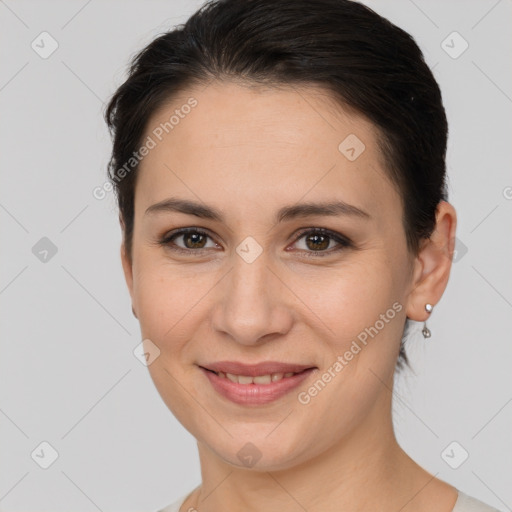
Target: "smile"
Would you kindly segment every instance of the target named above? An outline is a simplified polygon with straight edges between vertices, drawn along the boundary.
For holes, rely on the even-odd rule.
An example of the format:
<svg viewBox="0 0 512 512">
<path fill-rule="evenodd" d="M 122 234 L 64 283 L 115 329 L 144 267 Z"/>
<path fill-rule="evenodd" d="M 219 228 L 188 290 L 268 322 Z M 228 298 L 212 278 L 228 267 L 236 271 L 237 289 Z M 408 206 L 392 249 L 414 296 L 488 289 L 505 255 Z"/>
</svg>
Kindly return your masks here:
<svg viewBox="0 0 512 512">
<path fill-rule="evenodd" d="M 296 372 L 274 372 L 256 375 L 251 376 L 207 369 L 203 367 L 199 367 L 201 371 L 208 381 L 216 395 L 228 400 L 233 403 L 245 406 L 258 406 L 270 403 L 284 397 L 310 377 L 317 369 L 312 367 Z"/>
</svg>

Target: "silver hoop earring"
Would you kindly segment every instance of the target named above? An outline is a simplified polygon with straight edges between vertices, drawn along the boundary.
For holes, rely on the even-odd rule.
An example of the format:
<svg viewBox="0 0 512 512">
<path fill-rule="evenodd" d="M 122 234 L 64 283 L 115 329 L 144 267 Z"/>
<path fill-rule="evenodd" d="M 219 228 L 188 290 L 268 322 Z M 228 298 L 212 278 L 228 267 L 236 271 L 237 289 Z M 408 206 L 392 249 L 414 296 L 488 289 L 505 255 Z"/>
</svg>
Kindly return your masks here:
<svg viewBox="0 0 512 512">
<path fill-rule="evenodd" d="M 422 331 L 424 338 L 428 338 L 431 337 L 431 332 L 428 328 L 425 320 L 424 325 Z M 426 305 L 425 303 L 425 309 L 429 314 L 432 312 L 433 308 L 432 304 L 427 303 Z"/>
</svg>

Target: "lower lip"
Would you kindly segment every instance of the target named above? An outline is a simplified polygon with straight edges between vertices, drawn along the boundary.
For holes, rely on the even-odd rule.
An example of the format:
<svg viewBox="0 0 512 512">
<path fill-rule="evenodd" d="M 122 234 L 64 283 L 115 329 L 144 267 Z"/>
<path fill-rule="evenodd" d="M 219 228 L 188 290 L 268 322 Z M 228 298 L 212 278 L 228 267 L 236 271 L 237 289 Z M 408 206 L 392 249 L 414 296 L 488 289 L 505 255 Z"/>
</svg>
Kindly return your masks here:
<svg viewBox="0 0 512 512">
<path fill-rule="evenodd" d="M 289 377 L 284 377 L 280 380 L 269 384 L 241 384 L 233 382 L 226 377 L 219 377 L 216 373 L 200 368 L 206 376 L 214 389 L 221 395 L 235 403 L 242 405 L 263 405 L 275 401 L 299 386 L 303 381 L 309 377 L 315 368 L 308 369 L 302 372 Z"/>
</svg>

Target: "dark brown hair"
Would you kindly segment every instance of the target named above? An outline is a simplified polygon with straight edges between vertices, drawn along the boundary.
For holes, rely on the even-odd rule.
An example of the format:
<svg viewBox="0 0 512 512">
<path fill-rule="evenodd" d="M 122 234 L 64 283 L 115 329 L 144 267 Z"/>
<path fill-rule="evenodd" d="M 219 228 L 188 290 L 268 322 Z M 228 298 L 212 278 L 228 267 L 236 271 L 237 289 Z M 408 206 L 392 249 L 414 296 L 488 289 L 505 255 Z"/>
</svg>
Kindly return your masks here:
<svg viewBox="0 0 512 512">
<path fill-rule="evenodd" d="M 396 186 L 403 203 L 403 225 L 409 251 L 416 256 L 423 238 L 429 238 L 435 227 L 436 207 L 441 200 L 447 200 L 445 160 L 448 127 L 439 87 L 418 46 L 410 35 L 367 7 L 355 1 L 343 0 L 217 0 L 208 2 L 182 25 L 156 38 L 133 58 L 126 81 L 118 88 L 107 106 L 105 118 L 113 138 L 113 148 L 109 168 L 109 176 L 117 197 L 120 215 L 124 224 L 124 243 L 130 259 L 133 232 L 136 161 L 120 180 L 116 170 L 127 164 L 140 146 L 150 117 L 175 95 L 193 85 L 206 84 L 212 80 L 227 80 L 271 86 L 302 85 L 318 86 L 332 94 L 337 101 L 364 116 L 376 126 L 388 176 Z M 407 319 L 397 365 L 408 364 L 404 344 L 409 324 Z"/>
</svg>

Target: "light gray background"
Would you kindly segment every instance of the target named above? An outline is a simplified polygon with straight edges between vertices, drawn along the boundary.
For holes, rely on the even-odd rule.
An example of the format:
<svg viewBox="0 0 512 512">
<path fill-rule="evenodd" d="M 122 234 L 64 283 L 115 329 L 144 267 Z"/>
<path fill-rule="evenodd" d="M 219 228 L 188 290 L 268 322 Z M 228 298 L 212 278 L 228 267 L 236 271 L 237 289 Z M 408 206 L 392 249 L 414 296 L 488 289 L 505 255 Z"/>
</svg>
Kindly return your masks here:
<svg viewBox="0 0 512 512">
<path fill-rule="evenodd" d="M 113 194 L 100 201 L 92 197 L 93 188 L 104 183 L 111 142 L 102 118 L 103 104 L 123 81 L 129 58 L 161 32 L 186 19 L 202 2 L 198 1 L 0 1 L 0 129 L 2 261 L 0 266 L 1 350 L 0 424 L 1 428 L 0 508 L 5 511 L 152 511 L 177 499 L 201 482 L 195 439 L 177 422 L 158 395 L 147 370 L 132 353 L 141 340 L 121 270 L 119 251 L 121 237 Z M 434 336 L 425 342 L 419 322 L 407 348 L 417 375 L 408 370 L 397 380 L 394 410 L 397 437 L 403 448 L 432 474 L 504 511 L 512 508 L 512 405 L 510 324 L 512 309 L 512 180 L 511 169 L 512 81 L 510 70 L 512 4 L 510 0 L 452 1 L 404 0 L 366 3 L 415 36 L 441 87 L 450 124 L 448 163 L 451 201 L 458 211 L 458 253 L 447 290 L 428 322 Z M 45 60 L 30 46 L 43 30 L 49 32 L 60 47 Z M 470 454 L 458 469 L 452 469 L 440 454 L 454 440 Z M 60 454 L 48 469 L 42 469 L 30 455 L 45 440 Z M 455 30 L 469 43 L 469 48 L 455 60 L 440 45 Z M 31 250 L 42 237 L 48 237 L 59 251 L 42 263 Z M 452 37 L 445 42 L 456 52 L 463 42 Z M 452 458 L 461 457 L 457 447 Z"/>
</svg>

